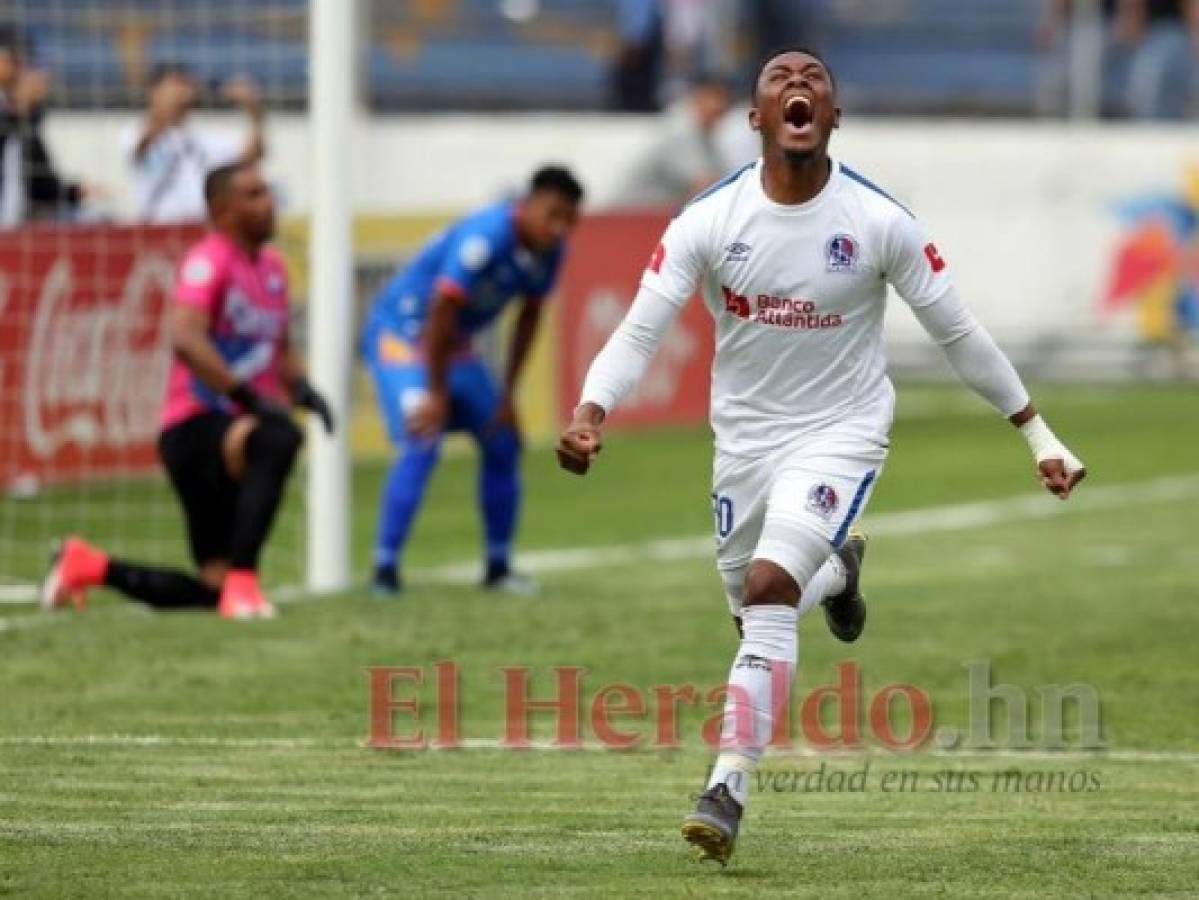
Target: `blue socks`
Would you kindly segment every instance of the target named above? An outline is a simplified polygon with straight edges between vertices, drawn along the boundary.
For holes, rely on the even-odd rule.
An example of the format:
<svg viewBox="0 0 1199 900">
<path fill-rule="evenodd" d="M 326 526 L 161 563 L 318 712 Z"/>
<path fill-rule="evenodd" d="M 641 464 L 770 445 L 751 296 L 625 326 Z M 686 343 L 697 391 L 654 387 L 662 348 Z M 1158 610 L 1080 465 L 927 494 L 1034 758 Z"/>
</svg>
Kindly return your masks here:
<svg viewBox="0 0 1199 900">
<path fill-rule="evenodd" d="M 508 574 L 512 540 L 515 532 L 520 502 L 519 460 L 520 446 L 515 433 L 510 428 L 490 432 L 481 443 L 482 457 L 479 478 L 479 502 L 483 519 L 486 544 L 487 578 L 491 580 Z"/>
<path fill-rule="evenodd" d="M 478 498 L 483 520 L 486 545 L 487 577 L 494 578 L 508 574 L 511 549 L 519 511 L 521 487 L 519 475 L 520 443 L 511 428 L 491 431 L 479 440 L 481 455 L 478 485 Z M 387 477 L 381 501 L 379 530 L 374 561 L 376 571 L 397 569 L 402 552 L 440 453 L 440 441 L 431 443 L 411 441 L 402 448 Z"/>
<path fill-rule="evenodd" d="M 374 562 L 377 569 L 395 569 L 402 548 L 407 538 L 425 492 L 431 474 L 439 456 L 441 442 L 422 442 L 412 441 L 402 448 L 399 456 L 390 469 L 382 494 L 379 530 Z"/>
</svg>

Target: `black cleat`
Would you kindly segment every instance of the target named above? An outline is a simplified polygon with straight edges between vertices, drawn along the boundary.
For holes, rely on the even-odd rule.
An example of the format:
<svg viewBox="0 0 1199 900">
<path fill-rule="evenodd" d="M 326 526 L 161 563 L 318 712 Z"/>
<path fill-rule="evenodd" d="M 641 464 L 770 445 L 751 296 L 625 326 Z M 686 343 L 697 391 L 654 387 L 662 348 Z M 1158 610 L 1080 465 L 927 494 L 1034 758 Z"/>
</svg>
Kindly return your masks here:
<svg viewBox="0 0 1199 900">
<path fill-rule="evenodd" d="M 866 535 L 857 529 L 851 531 L 843 545 L 835 551 L 846 570 L 846 587 L 840 594 L 825 598 L 821 602 L 827 625 L 834 636 L 843 642 L 852 643 L 860 637 L 864 628 L 867 611 L 864 598 L 860 590 L 860 575 L 866 548 Z"/>
<path fill-rule="evenodd" d="M 539 593 L 539 587 L 536 581 L 527 576 L 514 572 L 506 560 L 495 560 L 488 563 L 486 572 L 481 587 L 485 590 L 497 593 L 528 597 L 534 596 Z"/>
<path fill-rule="evenodd" d="M 540 590 L 537 582 L 530 577 L 514 572 L 509 571 L 503 574 L 485 578 L 481 585 L 483 589 L 491 592 L 526 597 L 536 596 Z"/>
<path fill-rule="evenodd" d="M 402 582 L 397 569 L 393 566 L 377 566 L 374 572 L 370 588 L 371 593 L 379 597 L 394 597 L 400 594 L 402 590 Z"/>
<path fill-rule="evenodd" d="M 692 852 L 697 861 L 713 860 L 725 867 L 733 853 L 743 809 L 741 805 L 733 798 L 725 784 L 719 784 L 704 792 L 699 798 L 695 811 L 685 818 L 682 827 L 682 836 L 693 848 Z"/>
</svg>

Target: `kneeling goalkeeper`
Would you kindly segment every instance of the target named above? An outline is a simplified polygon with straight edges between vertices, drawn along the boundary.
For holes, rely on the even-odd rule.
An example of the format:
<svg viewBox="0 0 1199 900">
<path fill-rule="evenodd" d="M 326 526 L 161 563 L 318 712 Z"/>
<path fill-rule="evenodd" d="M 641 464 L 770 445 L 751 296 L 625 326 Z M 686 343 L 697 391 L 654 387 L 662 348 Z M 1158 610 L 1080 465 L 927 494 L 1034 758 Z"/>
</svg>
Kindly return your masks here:
<svg viewBox="0 0 1199 900">
<path fill-rule="evenodd" d="M 117 560 L 74 536 L 63 541 L 43 586 L 43 605 L 54 609 L 73 602 L 82 607 L 88 588 L 105 585 L 159 609 L 211 608 L 228 618 L 269 618 L 275 611 L 260 589 L 257 574 L 260 553 L 268 536 L 303 438 L 288 409 L 293 405 L 313 411 L 331 433 L 335 422 L 326 401 L 305 380 L 303 366 L 289 342 L 290 309 L 285 267 L 281 255 L 268 244 L 275 232 L 275 209 L 270 190 L 256 165 L 240 163 L 214 169 L 206 178 L 205 193 L 212 231 L 186 254 L 176 283 L 170 333 L 174 354 L 162 408 L 159 453 L 184 512 L 191 554 L 199 572 L 194 575 Z"/>
</svg>

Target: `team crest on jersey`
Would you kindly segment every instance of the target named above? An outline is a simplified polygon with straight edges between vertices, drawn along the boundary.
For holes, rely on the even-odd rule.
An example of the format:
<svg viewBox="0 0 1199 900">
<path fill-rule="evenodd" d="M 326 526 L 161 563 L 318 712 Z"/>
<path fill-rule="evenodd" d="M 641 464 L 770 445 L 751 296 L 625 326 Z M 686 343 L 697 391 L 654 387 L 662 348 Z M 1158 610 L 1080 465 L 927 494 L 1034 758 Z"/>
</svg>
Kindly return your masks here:
<svg viewBox="0 0 1199 900">
<path fill-rule="evenodd" d="M 185 263 L 182 270 L 183 281 L 188 285 L 203 286 L 211 282 L 215 274 L 215 269 L 211 261 L 206 256 L 196 255 L 189 258 Z"/>
<path fill-rule="evenodd" d="M 830 518 L 837 508 L 839 500 L 836 490 L 830 485 L 826 483 L 819 483 L 810 489 L 807 500 L 807 509 L 825 518 Z"/>
<path fill-rule="evenodd" d="M 859 257 L 859 246 L 857 240 L 850 235 L 841 233 L 831 238 L 826 247 L 826 264 L 828 272 L 852 272 L 856 270 Z"/>
<path fill-rule="evenodd" d="M 727 255 L 724 262 L 742 262 L 747 261 L 752 250 L 751 246 L 742 242 L 733 242 L 726 247 Z"/>
</svg>

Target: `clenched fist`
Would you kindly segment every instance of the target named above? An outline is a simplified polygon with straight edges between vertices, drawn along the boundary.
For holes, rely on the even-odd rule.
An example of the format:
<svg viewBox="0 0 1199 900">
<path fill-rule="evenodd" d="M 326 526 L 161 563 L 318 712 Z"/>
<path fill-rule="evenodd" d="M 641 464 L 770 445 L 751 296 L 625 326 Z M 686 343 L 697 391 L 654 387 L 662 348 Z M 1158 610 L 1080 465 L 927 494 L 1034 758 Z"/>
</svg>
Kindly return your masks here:
<svg viewBox="0 0 1199 900">
<path fill-rule="evenodd" d="M 563 469 L 575 474 L 584 475 L 602 448 L 602 437 L 600 427 L 604 414 L 601 408 L 593 404 L 585 404 L 576 411 L 574 420 L 562 433 L 556 446 L 556 451 L 559 463 Z"/>
</svg>

